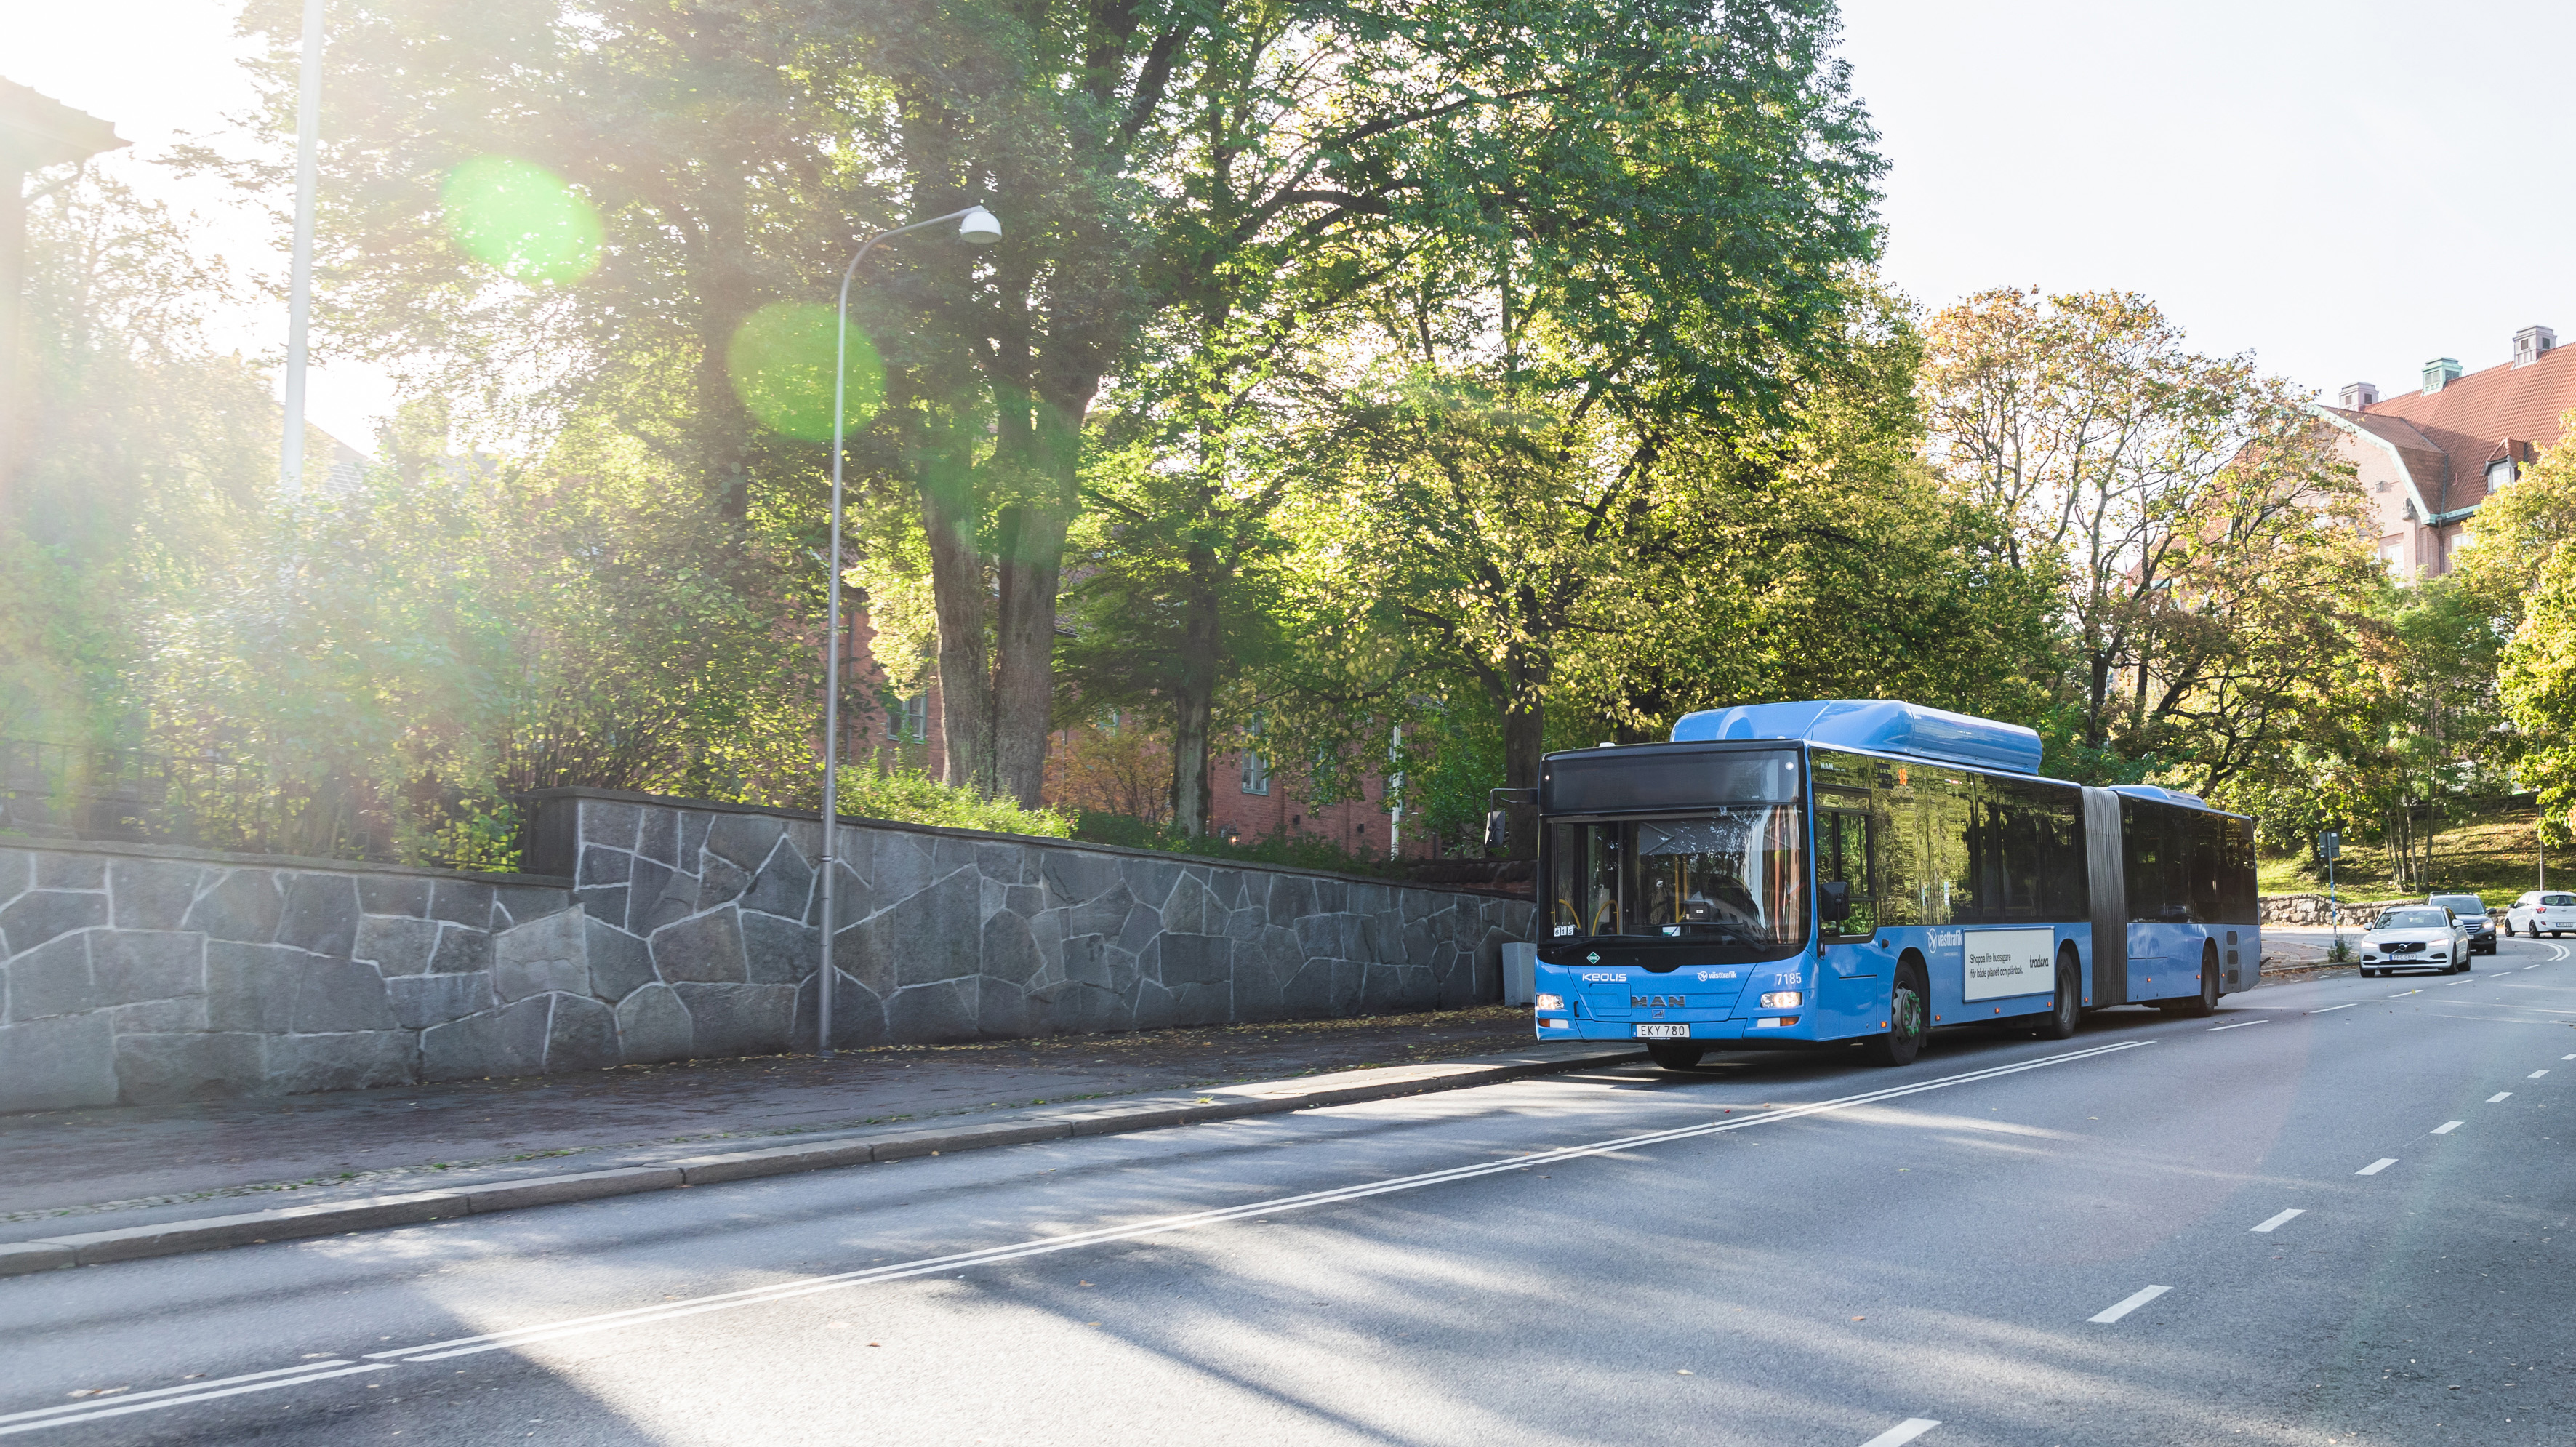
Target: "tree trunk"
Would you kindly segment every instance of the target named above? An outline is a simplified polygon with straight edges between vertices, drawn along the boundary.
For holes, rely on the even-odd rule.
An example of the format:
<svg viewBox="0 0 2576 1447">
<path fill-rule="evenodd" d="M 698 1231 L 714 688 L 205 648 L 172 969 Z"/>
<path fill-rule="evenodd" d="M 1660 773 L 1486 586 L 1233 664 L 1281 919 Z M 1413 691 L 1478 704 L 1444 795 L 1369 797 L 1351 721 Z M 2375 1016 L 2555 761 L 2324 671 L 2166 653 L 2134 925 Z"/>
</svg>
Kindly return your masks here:
<svg viewBox="0 0 2576 1447">
<path fill-rule="evenodd" d="M 918 491 L 930 553 L 942 704 L 943 782 L 989 795 L 994 788 L 992 672 L 987 637 L 989 603 L 982 562 L 976 548 L 977 519 L 971 482 L 963 458 L 933 453 Z"/>
<path fill-rule="evenodd" d="M 1057 395 L 1036 397 L 1022 426 L 1003 420 L 1000 454 L 1020 465 L 1014 470 L 1038 485 L 1039 496 L 1020 500 L 1007 514 L 997 566 L 999 593 L 992 694 L 995 792 L 1034 809 L 1043 803 L 1044 769 L 1053 696 L 1052 665 L 1061 565 L 1068 527 L 1078 506 L 1078 474 L 1081 420 L 1097 387 L 1097 376 L 1067 379 Z"/>
<path fill-rule="evenodd" d="M 1503 675 L 1509 684 L 1509 694 L 1503 702 L 1503 738 L 1507 788 L 1536 791 L 1544 754 L 1545 716 L 1544 691 L 1547 683 L 1548 661 L 1531 648 L 1515 645 L 1506 652 Z M 1534 802 L 1508 804 L 1509 858 L 1516 860 L 1534 859 L 1537 847 L 1537 810 Z"/>
<path fill-rule="evenodd" d="M 1216 583 L 1217 563 L 1212 550 L 1197 546 L 1191 551 L 1190 586 L 1184 601 L 1181 674 L 1176 687 L 1173 745 L 1173 820 L 1188 838 L 1203 837 L 1211 817 L 1210 742 L 1214 694 L 1219 671 L 1220 605 Z"/>
</svg>

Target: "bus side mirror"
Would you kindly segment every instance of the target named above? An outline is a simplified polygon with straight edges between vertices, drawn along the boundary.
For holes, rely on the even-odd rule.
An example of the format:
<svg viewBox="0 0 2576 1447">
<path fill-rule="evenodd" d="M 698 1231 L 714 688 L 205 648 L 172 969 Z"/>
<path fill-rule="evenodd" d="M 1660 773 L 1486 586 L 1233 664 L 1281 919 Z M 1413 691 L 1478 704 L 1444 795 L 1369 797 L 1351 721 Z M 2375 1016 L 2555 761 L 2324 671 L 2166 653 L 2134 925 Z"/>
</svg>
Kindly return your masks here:
<svg viewBox="0 0 2576 1447">
<path fill-rule="evenodd" d="M 1484 846 L 1487 851 L 1507 850 L 1509 846 L 1509 829 L 1507 811 L 1499 809 L 1489 811 L 1486 817 L 1484 837 Z"/>
<path fill-rule="evenodd" d="M 1819 885 L 1819 918 L 1826 923 L 1837 923 L 1849 918 L 1852 912 L 1849 882 L 1844 881 L 1822 881 Z"/>
</svg>

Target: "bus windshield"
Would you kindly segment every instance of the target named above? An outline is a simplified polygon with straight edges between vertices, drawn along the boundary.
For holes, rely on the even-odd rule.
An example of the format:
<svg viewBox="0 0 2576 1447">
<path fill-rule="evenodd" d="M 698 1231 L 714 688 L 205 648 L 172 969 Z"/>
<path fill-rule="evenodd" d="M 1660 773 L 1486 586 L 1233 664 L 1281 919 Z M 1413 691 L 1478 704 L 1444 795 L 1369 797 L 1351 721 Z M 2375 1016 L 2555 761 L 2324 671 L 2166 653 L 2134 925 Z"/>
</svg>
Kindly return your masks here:
<svg viewBox="0 0 2576 1447">
<path fill-rule="evenodd" d="M 1674 940 L 1721 946 L 1721 953 L 1744 959 L 1772 957 L 1803 945 L 1808 914 L 1801 854 L 1802 812 L 1794 805 L 1747 804 L 1680 816 L 1556 823 L 1552 830 L 1549 938 L 1617 937 Z"/>
</svg>

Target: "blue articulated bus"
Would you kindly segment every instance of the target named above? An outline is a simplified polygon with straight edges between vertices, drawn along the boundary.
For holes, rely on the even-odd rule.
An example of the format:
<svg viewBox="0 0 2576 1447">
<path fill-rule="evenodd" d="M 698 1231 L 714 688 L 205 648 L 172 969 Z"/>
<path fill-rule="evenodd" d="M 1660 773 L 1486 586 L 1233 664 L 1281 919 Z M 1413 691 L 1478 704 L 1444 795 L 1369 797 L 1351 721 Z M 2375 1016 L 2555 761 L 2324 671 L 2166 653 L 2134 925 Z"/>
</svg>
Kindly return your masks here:
<svg viewBox="0 0 2576 1447">
<path fill-rule="evenodd" d="M 2032 730 L 1887 699 L 1756 704 L 1684 715 L 1666 743 L 1561 752 L 1546 757 L 1541 776 L 1535 1015 L 1539 1039 L 1641 1039 L 1659 1065 L 1688 1069 L 1708 1050 L 1862 1043 L 1883 1064 L 1910 1063 L 1934 1027 L 2007 1021 L 2065 1039 L 2085 1009 L 2141 1002 L 2206 1016 L 2222 994 L 2254 986 L 2261 966 L 2251 820 L 2150 785 L 2097 789 L 2037 776 L 2042 746 Z"/>
</svg>

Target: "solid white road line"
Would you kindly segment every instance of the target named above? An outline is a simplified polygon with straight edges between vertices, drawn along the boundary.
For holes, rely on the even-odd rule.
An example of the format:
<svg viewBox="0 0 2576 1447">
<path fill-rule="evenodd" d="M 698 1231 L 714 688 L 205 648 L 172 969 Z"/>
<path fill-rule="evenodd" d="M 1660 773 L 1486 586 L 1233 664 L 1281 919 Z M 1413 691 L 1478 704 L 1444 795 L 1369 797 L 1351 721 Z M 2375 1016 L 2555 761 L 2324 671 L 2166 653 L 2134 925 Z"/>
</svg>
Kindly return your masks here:
<svg viewBox="0 0 2576 1447">
<path fill-rule="evenodd" d="M 2216 1027 L 2209 1027 L 2209 1033 L 2240 1028 L 2268 1023 L 2268 1019 L 2259 1019 L 2259 1018 Z"/>
<path fill-rule="evenodd" d="M 2382 1158 L 2359 1170 L 2355 1174 L 2365 1176 L 2375 1175 L 2383 1171 L 2388 1167 L 2397 1163 L 2397 1158 Z"/>
<path fill-rule="evenodd" d="M 2307 1013 L 2324 1013 L 2347 1008 L 2352 1008 L 2359 1002 L 2347 1002 L 2340 1004 L 2321 1008 Z"/>
<path fill-rule="evenodd" d="M 336 1358 L 300 1364 L 296 1366 L 127 1394 L 120 1394 L 111 1402 L 87 1401 L 0 1415 L 0 1424 L 81 1412 L 107 1406 L 168 1397 L 186 1393 L 201 1393 L 242 1383 L 292 1375 L 302 1375 L 351 1364 L 345 1359 Z"/>
<path fill-rule="evenodd" d="M 2532 1072 L 2525 1078 L 2532 1079 L 2537 1079 L 2545 1076 L 2549 1073 L 2549 1069 L 2543 1068 Z"/>
<path fill-rule="evenodd" d="M 274 1378 L 210 1391 L 196 1391 L 155 1400 L 125 1399 L 116 1404 L 78 1413 L 0 1426 L 0 1435 L 9 1435 L 67 1424 L 132 1414 L 277 1388 L 300 1385 L 329 1378 L 385 1369 L 395 1364 L 382 1362 L 343 1366 L 333 1370 L 303 1372 L 251 1374 Z"/>
<path fill-rule="evenodd" d="M 1941 1424 L 1938 1420 L 1914 1418 L 1900 1423 L 1870 1440 L 1862 1447 L 1900 1447 Z"/>
<path fill-rule="evenodd" d="M 2151 1285 L 2088 1319 L 2092 1323 L 2114 1323 L 2141 1306 L 2168 1292 L 2171 1288 L 2161 1285 Z"/>
<path fill-rule="evenodd" d="M 1009 1245 L 771 1285 L 366 1354 L 368 1358 L 425 1362 L 800 1296 L 1185 1230 L 1244 1218 L 1332 1204 L 1743 1129 L 1750 1126 L 1809 1116 L 2113 1053 L 2155 1042 L 2137 1040 L 1798 1106 L 1783 1107 L 1758 1116 L 1683 1127 L 1374 1182 L 1042 1238 Z"/>
<path fill-rule="evenodd" d="M 2450 1121 L 2434 1129 L 2429 1133 L 2439 1135 L 2445 1135 L 2451 1133 L 2466 1122 L 2460 1121 Z"/>
<path fill-rule="evenodd" d="M 2485 1103 L 2499 1103 L 2509 1098 L 2512 1092 L 2508 1091 L 2503 1091 L 2490 1096 Z"/>
<path fill-rule="evenodd" d="M 2576 1061 L 2576 1054 L 2561 1056 L 2562 1061 Z"/>
<path fill-rule="evenodd" d="M 2304 1213 L 2304 1208 L 2292 1208 L 2283 1211 L 2250 1229 L 2253 1233 L 2271 1233 L 2281 1226 Z"/>
</svg>

